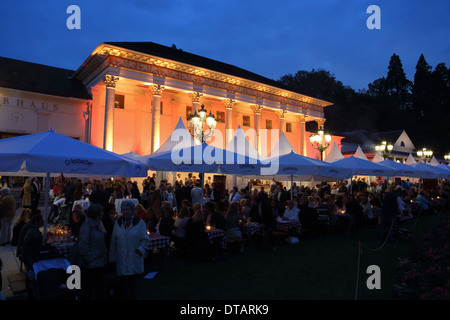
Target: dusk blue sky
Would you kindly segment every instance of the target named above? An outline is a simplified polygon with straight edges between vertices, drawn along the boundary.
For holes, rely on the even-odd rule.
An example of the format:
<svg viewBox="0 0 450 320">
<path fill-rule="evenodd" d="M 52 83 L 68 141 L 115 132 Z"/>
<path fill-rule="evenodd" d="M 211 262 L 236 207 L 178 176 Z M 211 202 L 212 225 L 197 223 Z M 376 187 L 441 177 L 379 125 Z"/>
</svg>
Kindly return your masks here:
<svg viewBox="0 0 450 320">
<path fill-rule="evenodd" d="M 299 0 L 295 1 L 241 0 L 211 1 L 201 0 L 150 0 L 106 1 L 56 0 L 50 1 L 0 0 L 0 56 L 33 62 L 68 69 L 77 69 L 89 55 L 101 42 L 114 41 L 149 41 L 169 46 L 173 44 L 185 51 L 234 65 L 275 80 L 288 73 L 294 73 L 300 70 L 324 69 L 330 71 L 339 80 L 356 90 L 367 88 L 368 83 L 387 74 L 388 63 L 393 53 L 399 54 L 408 78 L 413 81 L 416 64 L 422 52 L 433 69 L 438 63 L 445 62 L 448 68 L 450 61 L 450 0 L 403 1 L 357 0 Z M 81 30 L 69 30 L 66 26 L 67 15 L 66 8 L 73 4 L 81 8 Z M 365 12 L 369 5 L 378 5 L 381 10 L 381 30 L 369 30 L 366 26 L 366 20 L 371 15 Z"/>
</svg>

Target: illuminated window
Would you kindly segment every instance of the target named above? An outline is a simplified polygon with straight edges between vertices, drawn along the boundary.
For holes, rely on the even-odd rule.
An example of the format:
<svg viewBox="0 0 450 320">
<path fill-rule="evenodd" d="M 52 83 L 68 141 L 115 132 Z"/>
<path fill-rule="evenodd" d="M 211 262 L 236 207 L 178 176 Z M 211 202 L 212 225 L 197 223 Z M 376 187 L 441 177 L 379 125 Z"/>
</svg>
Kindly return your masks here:
<svg viewBox="0 0 450 320">
<path fill-rule="evenodd" d="M 192 114 L 192 106 L 186 106 L 186 118 L 189 118 Z"/>
<path fill-rule="evenodd" d="M 292 124 L 290 123 L 286 123 L 286 132 L 292 132 Z"/>
<path fill-rule="evenodd" d="M 272 120 L 266 119 L 266 129 L 272 129 Z"/>
<path fill-rule="evenodd" d="M 226 122 L 225 121 L 225 112 L 219 111 L 217 111 L 216 114 L 216 121 L 222 123 Z"/>
<path fill-rule="evenodd" d="M 124 108 L 125 97 L 124 95 L 116 94 L 115 95 L 115 108 L 125 109 Z"/>
<path fill-rule="evenodd" d="M 245 116 L 244 114 L 243 119 L 243 126 L 248 126 L 249 128 L 250 124 L 250 116 Z"/>
</svg>

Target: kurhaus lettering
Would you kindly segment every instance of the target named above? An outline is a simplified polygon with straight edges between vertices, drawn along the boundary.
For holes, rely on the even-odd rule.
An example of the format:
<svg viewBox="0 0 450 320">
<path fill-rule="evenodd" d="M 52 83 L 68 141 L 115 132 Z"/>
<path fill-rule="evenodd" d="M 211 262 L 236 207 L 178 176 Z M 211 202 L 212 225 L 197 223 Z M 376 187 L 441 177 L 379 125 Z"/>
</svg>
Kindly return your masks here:
<svg viewBox="0 0 450 320">
<path fill-rule="evenodd" d="M 25 99 L 14 97 L 5 97 L 0 96 L 0 106 L 23 107 L 34 109 L 43 110 L 53 112 L 55 112 L 59 110 L 59 105 L 55 103 L 50 103 L 43 101 L 38 101 Z"/>
</svg>

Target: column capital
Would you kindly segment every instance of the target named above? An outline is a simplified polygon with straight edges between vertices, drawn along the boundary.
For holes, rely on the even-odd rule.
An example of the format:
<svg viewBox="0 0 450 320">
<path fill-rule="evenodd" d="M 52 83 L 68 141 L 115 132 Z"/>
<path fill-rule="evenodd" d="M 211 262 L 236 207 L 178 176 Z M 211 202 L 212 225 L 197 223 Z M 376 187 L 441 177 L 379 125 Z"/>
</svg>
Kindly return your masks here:
<svg viewBox="0 0 450 320">
<path fill-rule="evenodd" d="M 287 110 L 281 109 L 277 110 L 275 112 L 277 115 L 279 119 L 284 119 L 284 116 L 287 112 Z"/>
<path fill-rule="evenodd" d="M 308 118 L 308 115 L 304 114 L 299 114 L 301 115 L 297 115 L 297 117 L 299 121 L 299 122 L 304 123 L 306 123 L 306 119 Z"/>
<path fill-rule="evenodd" d="M 203 93 L 196 91 L 194 91 L 189 94 L 189 95 L 193 103 L 195 102 L 199 103 L 201 98 L 203 95 Z"/>
<path fill-rule="evenodd" d="M 231 98 L 225 98 L 227 99 L 222 100 L 227 110 L 228 109 L 232 109 L 233 105 L 237 102 L 233 99 Z"/>
<path fill-rule="evenodd" d="M 315 119 L 315 120 L 317 123 L 320 130 L 321 127 L 322 129 L 326 120 L 325 118 L 318 118 L 320 119 Z"/>
<path fill-rule="evenodd" d="M 103 79 L 103 80 L 105 84 L 106 88 L 115 88 L 117 83 L 119 79 L 120 78 L 113 75 L 105 75 Z"/>
<path fill-rule="evenodd" d="M 165 88 L 164 85 L 162 85 L 154 83 L 155 84 L 152 84 L 150 88 L 154 96 L 156 95 L 157 96 L 161 96 L 162 93 Z"/>
<path fill-rule="evenodd" d="M 251 109 L 253 110 L 254 114 L 260 115 L 263 108 L 263 105 L 257 104 L 253 104 L 255 105 L 251 105 Z"/>
</svg>

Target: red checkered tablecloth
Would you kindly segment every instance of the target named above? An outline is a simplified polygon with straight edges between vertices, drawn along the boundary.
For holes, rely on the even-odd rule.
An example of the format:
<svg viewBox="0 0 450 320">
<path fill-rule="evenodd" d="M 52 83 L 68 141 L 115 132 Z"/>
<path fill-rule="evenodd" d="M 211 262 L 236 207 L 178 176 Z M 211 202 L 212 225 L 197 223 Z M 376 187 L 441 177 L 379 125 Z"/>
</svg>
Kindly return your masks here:
<svg viewBox="0 0 450 320">
<path fill-rule="evenodd" d="M 293 229 L 295 233 L 300 233 L 301 229 L 301 225 L 300 221 L 296 220 L 288 220 L 284 221 L 277 220 L 277 230 L 280 231 L 288 232 Z"/>
<path fill-rule="evenodd" d="M 210 229 L 212 230 L 205 230 L 205 231 L 208 235 L 210 242 L 212 242 L 214 238 L 222 238 L 222 248 L 226 249 L 226 242 L 224 238 L 225 233 L 224 230 L 219 229 L 215 228 Z"/>
<path fill-rule="evenodd" d="M 149 237 L 150 241 L 148 249 L 151 250 L 167 247 L 170 245 L 170 238 L 167 237 L 156 233 L 150 233 Z"/>
<path fill-rule="evenodd" d="M 323 215 L 319 214 L 318 216 L 318 220 L 322 222 L 326 225 L 329 225 L 330 223 L 330 217 L 327 215 Z"/>
<path fill-rule="evenodd" d="M 74 242 L 64 242 L 60 243 L 50 243 L 50 244 L 57 252 L 59 254 L 67 258 L 69 258 L 71 255 L 74 244 Z"/>
<path fill-rule="evenodd" d="M 256 233 L 257 232 L 262 230 L 262 228 L 260 224 L 255 222 L 250 222 L 252 223 L 242 223 L 240 226 L 243 233 L 248 235 L 252 235 Z"/>
</svg>

